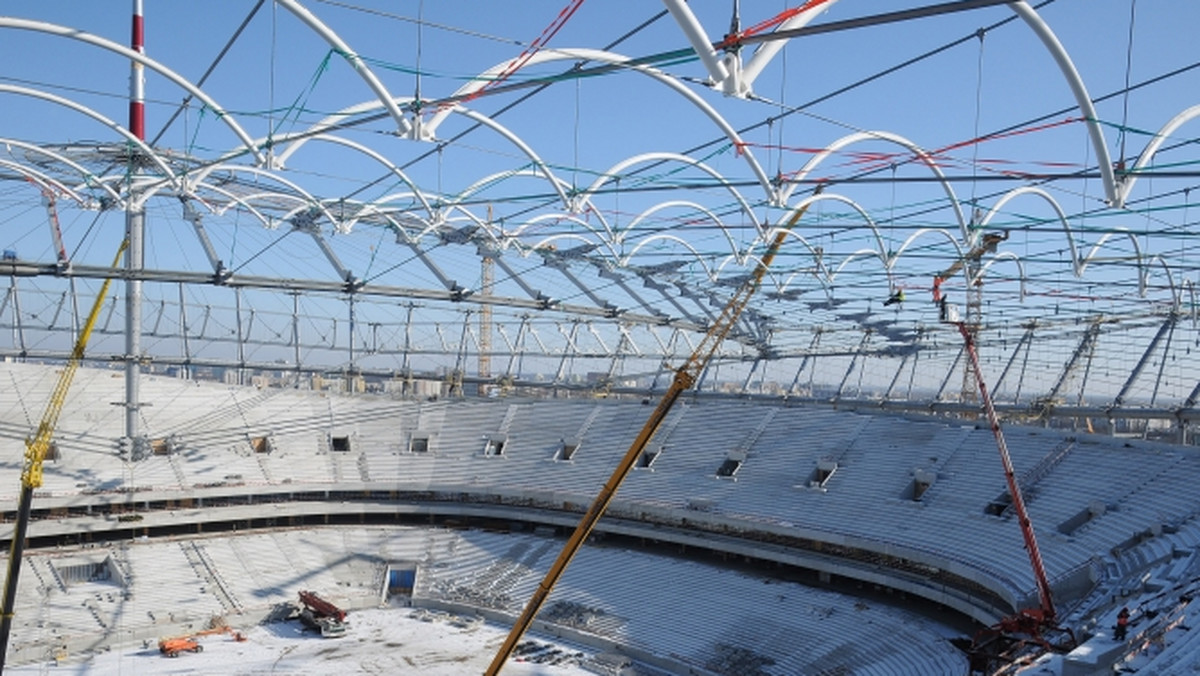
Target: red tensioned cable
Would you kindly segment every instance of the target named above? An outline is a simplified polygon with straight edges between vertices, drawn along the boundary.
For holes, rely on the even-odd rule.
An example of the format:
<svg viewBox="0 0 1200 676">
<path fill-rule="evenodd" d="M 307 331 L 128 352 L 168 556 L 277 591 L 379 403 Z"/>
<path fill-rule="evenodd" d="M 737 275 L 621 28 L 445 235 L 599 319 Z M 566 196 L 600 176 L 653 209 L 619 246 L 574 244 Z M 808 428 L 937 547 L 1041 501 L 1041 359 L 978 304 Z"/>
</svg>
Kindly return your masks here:
<svg viewBox="0 0 1200 676">
<path fill-rule="evenodd" d="M 1069 117 L 1058 121 L 1024 128 L 1002 133 L 991 134 L 953 143 L 927 152 L 928 161 L 944 166 L 944 162 L 954 162 L 958 160 L 943 156 L 948 151 L 979 143 L 1022 135 L 1046 130 L 1082 121 L 1083 117 Z M 867 165 L 861 170 L 870 171 L 902 162 L 906 162 L 918 159 L 915 155 L 899 152 L 894 153 L 871 151 L 839 151 L 840 155 L 850 158 L 839 166 Z M 743 141 L 736 144 L 736 149 L 739 153 L 750 147 L 767 148 L 809 154 L 823 153 L 826 149 L 763 144 Z M 1053 167 L 1057 166 L 1065 167 L 1078 166 L 1071 163 L 1048 161 L 1029 161 L 1028 164 Z M 978 162 L 993 164 L 1018 163 L 1010 160 L 992 159 Z M 798 174 L 800 170 L 785 174 L 786 179 Z M 1020 176 L 1022 172 L 1010 172 Z"/>
<path fill-rule="evenodd" d="M 552 23 L 544 29 L 542 33 L 503 70 L 493 79 L 486 83 L 479 89 L 465 97 L 460 101 L 464 103 L 479 97 L 489 89 L 496 86 L 505 81 L 524 66 L 549 42 L 566 23 L 582 4 L 584 0 L 572 0 L 569 4 L 561 10 Z"/>
<path fill-rule="evenodd" d="M 730 35 L 716 45 L 716 50 L 725 49 L 739 42 L 744 38 L 764 31 L 780 24 L 801 13 L 824 4 L 830 0 L 810 0 L 802 6 L 786 10 L 772 18 L 759 23 L 735 34 Z"/>
<path fill-rule="evenodd" d="M 1060 121 L 1018 129 L 1007 132 L 982 136 L 952 144 L 930 151 L 929 155 L 936 155 L 966 146 L 983 142 L 1041 131 L 1076 122 L 1083 121 L 1083 117 L 1067 117 Z"/>
</svg>

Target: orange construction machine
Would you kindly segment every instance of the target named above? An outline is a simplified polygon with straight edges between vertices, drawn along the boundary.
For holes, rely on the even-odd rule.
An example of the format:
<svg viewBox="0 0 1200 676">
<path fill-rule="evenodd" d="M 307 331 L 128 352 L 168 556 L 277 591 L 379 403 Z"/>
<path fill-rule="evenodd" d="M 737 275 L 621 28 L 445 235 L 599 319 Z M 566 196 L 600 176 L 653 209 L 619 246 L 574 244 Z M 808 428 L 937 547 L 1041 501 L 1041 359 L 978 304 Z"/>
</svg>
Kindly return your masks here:
<svg viewBox="0 0 1200 676">
<path fill-rule="evenodd" d="M 197 639 L 204 636 L 216 634 L 231 634 L 236 641 L 245 641 L 246 637 L 240 632 L 235 631 L 227 625 L 223 625 L 214 628 L 179 636 L 163 638 L 159 640 L 158 645 L 160 653 L 168 657 L 174 658 L 185 652 L 199 653 L 203 651 L 203 646 Z"/>
</svg>

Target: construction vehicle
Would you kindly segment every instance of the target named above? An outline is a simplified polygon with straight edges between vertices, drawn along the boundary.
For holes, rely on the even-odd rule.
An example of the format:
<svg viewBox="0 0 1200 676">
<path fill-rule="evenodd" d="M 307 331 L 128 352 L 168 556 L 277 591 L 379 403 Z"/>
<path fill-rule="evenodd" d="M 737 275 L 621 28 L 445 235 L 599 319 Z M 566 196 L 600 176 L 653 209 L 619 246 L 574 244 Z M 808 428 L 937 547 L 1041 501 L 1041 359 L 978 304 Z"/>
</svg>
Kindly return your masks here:
<svg viewBox="0 0 1200 676">
<path fill-rule="evenodd" d="M 246 637 L 240 632 L 235 631 L 227 625 L 221 625 L 210 629 L 185 635 L 164 638 L 159 640 L 158 644 L 159 652 L 167 657 L 174 658 L 178 657 L 181 653 L 188 652 L 196 653 L 203 652 L 203 646 L 197 639 L 204 636 L 219 634 L 231 634 L 236 641 L 245 641 Z"/>
<path fill-rule="evenodd" d="M 299 598 L 303 608 L 298 616 L 305 625 L 320 631 L 322 636 L 328 638 L 338 638 L 345 635 L 347 627 L 346 619 L 347 613 L 334 604 L 309 591 L 299 591 Z"/>
<path fill-rule="evenodd" d="M 2 673 L 10 635 L 20 568 L 31 511 L 34 490 L 43 485 L 43 462 L 50 448 L 59 417 L 65 404 L 67 395 L 75 373 L 83 358 L 85 350 L 107 296 L 111 278 L 106 278 L 79 334 L 70 356 L 59 377 L 35 434 L 26 443 L 16 521 L 11 541 L 0 621 L 0 673 Z M 128 245 L 128 240 L 122 240 L 111 267 L 116 268 Z"/>
<path fill-rule="evenodd" d="M 671 384 L 624 456 L 588 509 L 520 615 L 486 671 L 485 676 L 497 676 L 567 567 L 606 510 L 623 481 L 632 469 L 680 395 L 695 384 L 725 337 L 737 322 L 750 299 L 759 288 L 767 270 L 782 246 L 788 232 L 808 210 L 806 205 L 795 211 L 784 227 L 779 229 L 774 239 L 759 261 L 754 271 L 739 287 L 710 326 L 701 342 L 685 362 L 677 368 Z M 824 184 L 819 184 L 813 195 L 821 193 Z"/>
<path fill-rule="evenodd" d="M 1057 624 L 1057 613 L 1053 601 L 1051 589 L 1037 542 L 1033 526 L 1026 509 L 1023 497 L 992 400 L 983 377 L 976 348 L 975 333 L 965 321 L 952 322 L 958 329 L 964 341 L 964 348 L 978 385 L 980 397 L 1001 458 L 1012 506 L 1019 523 L 1038 589 L 1039 607 L 1025 608 L 976 633 L 968 650 L 971 673 L 992 674 L 1034 651 L 1065 652 L 1075 647 L 1077 642 L 1072 629 Z"/>
<path fill-rule="evenodd" d="M 161 639 L 158 644 L 160 653 L 171 658 L 175 658 L 184 652 L 192 652 L 197 653 L 203 651 L 203 646 L 192 637 L 185 636 Z"/>
</svg>

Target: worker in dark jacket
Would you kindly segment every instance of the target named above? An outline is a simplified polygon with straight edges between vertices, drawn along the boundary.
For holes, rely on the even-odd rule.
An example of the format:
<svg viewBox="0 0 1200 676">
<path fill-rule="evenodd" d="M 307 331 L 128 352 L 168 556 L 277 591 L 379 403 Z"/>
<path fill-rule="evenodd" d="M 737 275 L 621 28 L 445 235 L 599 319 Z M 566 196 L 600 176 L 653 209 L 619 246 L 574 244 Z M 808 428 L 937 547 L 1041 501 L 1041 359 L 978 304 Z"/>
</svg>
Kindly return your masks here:
<svg viewBox="0 0 1200 676">
<path fill-rule="evenodd" d="M 1114 639 L 1118 641 L 1124 641 L 1126 638 L 1130 614 L 1127 607 L 1123 607 L 1118 614 L 1117 618 L 1117 622 L 1114 633 Z"/>
</svg>

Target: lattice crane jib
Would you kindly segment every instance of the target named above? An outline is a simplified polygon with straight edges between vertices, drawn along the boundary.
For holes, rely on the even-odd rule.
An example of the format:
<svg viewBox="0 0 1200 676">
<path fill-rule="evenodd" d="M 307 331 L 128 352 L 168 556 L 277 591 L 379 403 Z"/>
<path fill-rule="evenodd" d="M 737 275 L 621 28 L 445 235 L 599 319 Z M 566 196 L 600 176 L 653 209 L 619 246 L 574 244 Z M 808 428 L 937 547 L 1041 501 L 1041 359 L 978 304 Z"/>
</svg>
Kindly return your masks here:
<svg viewBox="0 0 1200 676">
<path fill-rule="evenodd" d="M 569 564 L 604 513 L 622 483 L 681 394 L 693 386 L 729 331 L 736 325 L 748 303 L 760 286 L 766 273 L 786 238 L 787 232 L 797 223 L 807 210 L 807 204 L 794 212 L 784 227 L 779 230 L 750 277 L 741 284 L 712 324 L 699 344 L 684 363 L 675 369 L 675 375 L 669 387 L 608 480 L 586 512 L 575 530 L 535 591 L 485 673 L 489 676 L 498 674 Z M 824 185 L 818 185 L 815 193 L 820 193 Z"/>
<path fill-rule="evenodd" d="M 16 522 L 11 543 L 0 622 L 0 672 L 2 672 L 11 626 L 25 537 L 30 519 L 33 492 L 43 484 L 43 463 L 52 442 L 54 433 L 75 373 L 83 358 L 85 350 L 105 302 L 112 279 L 108 277 L 104 281 L 76 341 L 69 358 L 61 373 L 36 431 L 27 441 L 21 480 L 21 488 Z M 117 269 L 128 245 L 127 239 L 120 245 L 111 267 Z"/>
</svg>

